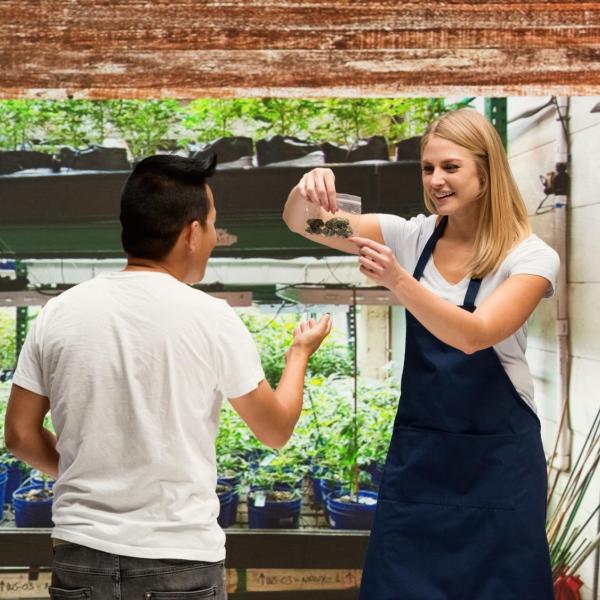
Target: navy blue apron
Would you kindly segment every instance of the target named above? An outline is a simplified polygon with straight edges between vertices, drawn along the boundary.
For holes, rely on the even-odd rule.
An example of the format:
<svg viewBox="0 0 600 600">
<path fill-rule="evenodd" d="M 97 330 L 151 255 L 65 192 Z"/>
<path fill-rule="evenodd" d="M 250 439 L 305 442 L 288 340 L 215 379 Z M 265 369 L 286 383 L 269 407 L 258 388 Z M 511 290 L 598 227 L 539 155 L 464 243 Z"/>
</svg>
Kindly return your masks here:
<svg viewBox="0 0 600 600">
<path fill-rule="evenodd" d="M 545 532 L 546 464 L 541 441 L 539 419 L 518 394 L 492 347 L 468 355 L 438 340 L 406 310 L 406 347 L 400 400 L 383 477 L 361 585 L 360 600 L 554 600 L 549 553 Z M 443 218 L 426 244 L 413 275 L 418 281 L 448 220 Z M 473 312 L 481 280 L 471 279 L 462 308 Z"/>
</svg>

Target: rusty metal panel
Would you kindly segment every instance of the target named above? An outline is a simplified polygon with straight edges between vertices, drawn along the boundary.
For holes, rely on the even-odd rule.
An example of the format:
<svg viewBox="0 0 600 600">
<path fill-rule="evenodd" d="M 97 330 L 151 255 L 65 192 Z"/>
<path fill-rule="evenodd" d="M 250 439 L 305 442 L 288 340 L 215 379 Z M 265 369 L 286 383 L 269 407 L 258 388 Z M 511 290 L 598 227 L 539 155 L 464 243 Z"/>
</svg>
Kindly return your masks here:
<svg viewBox="0 0 600 600">
<path fill-rule="evenodd" d="M 600 2 L 567 1 L 525 2 L 482 2 L 430 1 L 399 3 L 395 0 L 340 0 L 336 2 L 283 0 L 168 0 L 3 0 L 0 4 L 0 97 L 176 98 L 279 95 L 304 97 L 364 95 L 369 96 L 466 93 L 487 95 L 564 93 L 584 94 L 600 92 Z"/>
</svg>

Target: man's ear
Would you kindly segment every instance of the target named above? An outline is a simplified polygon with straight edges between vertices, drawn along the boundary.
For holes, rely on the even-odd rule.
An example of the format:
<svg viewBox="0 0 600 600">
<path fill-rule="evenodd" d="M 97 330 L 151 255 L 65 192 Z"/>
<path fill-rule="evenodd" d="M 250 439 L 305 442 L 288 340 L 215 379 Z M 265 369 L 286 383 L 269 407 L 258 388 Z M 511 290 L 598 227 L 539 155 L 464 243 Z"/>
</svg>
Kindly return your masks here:
<svg viewBox="0 0 600 600">
<path fill-rule="evenodd" d="M 195 250 L 196 246 L 200 242 L 201 229 L 200 224 L 196 219 L 186 226 L 185 233 L 186 246 L 189 252 Z"/>
</svg>

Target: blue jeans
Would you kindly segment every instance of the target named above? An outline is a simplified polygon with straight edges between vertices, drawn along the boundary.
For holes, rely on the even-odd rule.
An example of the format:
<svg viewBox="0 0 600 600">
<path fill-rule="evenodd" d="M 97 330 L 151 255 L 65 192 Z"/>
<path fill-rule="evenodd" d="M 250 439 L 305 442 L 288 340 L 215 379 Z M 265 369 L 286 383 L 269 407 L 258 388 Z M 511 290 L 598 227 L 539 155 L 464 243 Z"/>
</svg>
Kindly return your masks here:
<svg viewBox="0 0 600 600">
<path fill-rule="evenodd" d="M 55 548 L 50 599 L 55 600 L 202 600 L 206 599 L 219 600 L 226 600 L 225 572 L 223 562 L 213 563 L 183 560 L 135 558 L 110 554 L 72 543 L 62 543 Z"/>
</svg>

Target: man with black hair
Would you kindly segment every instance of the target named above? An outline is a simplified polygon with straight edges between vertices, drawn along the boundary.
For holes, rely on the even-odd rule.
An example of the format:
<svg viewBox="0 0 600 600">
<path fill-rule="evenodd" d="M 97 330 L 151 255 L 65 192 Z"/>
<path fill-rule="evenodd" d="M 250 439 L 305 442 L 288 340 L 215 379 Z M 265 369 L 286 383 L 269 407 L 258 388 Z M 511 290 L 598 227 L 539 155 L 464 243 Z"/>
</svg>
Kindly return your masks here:
<svg viewBox="0 0 600 600">
<path fill-rule="evenodd" d="M 187 285 L 201 280 L 216 241 L 214 200 L 206 179 L 213 174 L 216 161 L 154 155 L 138 163 L 123 189 L 121 204 L 122 243 L 127 256 L 127 268 L 77 285 L 46 304 L 29 332 L 15 372 L 5 423 L 6 446 L 14 455 L 56 478 L 53 509 L 55 554 L 51 598 L 149 599 L 188 598 L 226 598 L 223 568 L 225 535 L 218 525 L 219 502 L 215 492 L 216 472 L 215 442 L 222 396 L 226 396 L 260 441 L 279 449 L 290 437 L 301 411 L 306 364 L 331 328 L 329 317 L 299 325 L 286 356 L 286 367 L 274 392 L 265 379 L 257 350 L 247 329 L 227 304 Z M 56 436 L 43 427 L 43 419 L 50 409 Z"/>
</svg>

